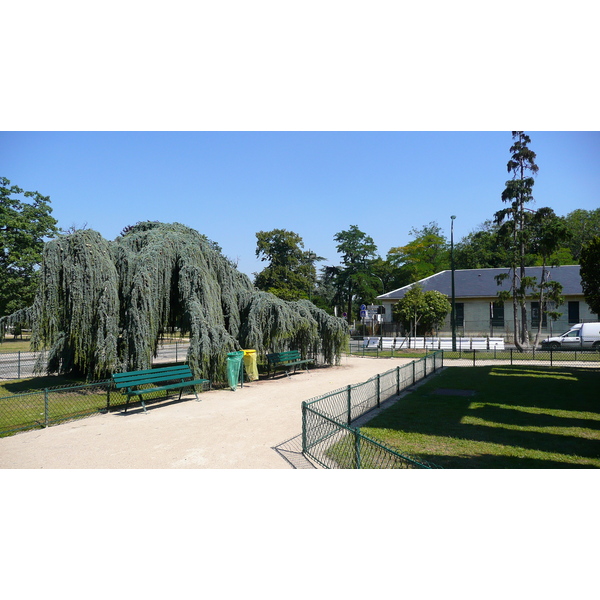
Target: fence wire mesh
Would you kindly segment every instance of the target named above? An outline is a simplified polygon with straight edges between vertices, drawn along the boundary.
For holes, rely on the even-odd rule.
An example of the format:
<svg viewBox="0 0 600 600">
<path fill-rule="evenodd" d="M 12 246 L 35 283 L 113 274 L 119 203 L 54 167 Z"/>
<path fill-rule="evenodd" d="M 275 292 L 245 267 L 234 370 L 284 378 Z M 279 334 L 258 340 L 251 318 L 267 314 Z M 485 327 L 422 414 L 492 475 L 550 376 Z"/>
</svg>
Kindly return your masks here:
<svg viewBox="0 0 600 600">
<path fill-rule="evenodd" d="M 116 390 L 111 379 L 83 385 L 42 389 L 0 398 L 0 437 L 27 430 L 46 427 L 122 408 L 126 405 L 127 399 L 126 393 Z M 163 401 L 174 394 L 163 391 L 151 392 L 152 386 L 147 386 L 148 393 L 143 396 L 147 406 L 158 401 Z M 141 401 L 133 401 L 128 405 L 133 409 L 140 407 Z M 208 389 L 209 383 L 197 387 L 198 391 Z"/>
<path fill-rule="evenodd" d="M 348 386 L 310 400 L 302 404 L 303 418 L 303 452 L 318 463 L 327 468 L 353 469 L 358 468 L 436 468 L 430 463 L 401 453 L 363 435 L 358 428 L 352 428 L 350 423 L 430 374 L 442 366 L 443 356 L 440 351 L 411 363 L 397 367 L 374 377 L 362 383 Z"/>
</svg>

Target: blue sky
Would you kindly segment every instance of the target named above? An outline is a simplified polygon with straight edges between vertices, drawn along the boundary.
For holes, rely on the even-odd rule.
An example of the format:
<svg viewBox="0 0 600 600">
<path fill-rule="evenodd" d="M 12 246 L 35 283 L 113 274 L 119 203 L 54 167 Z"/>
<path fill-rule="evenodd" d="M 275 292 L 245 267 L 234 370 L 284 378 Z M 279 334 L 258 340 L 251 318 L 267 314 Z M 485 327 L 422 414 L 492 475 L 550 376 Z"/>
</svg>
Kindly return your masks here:
<svg viewBox="0 0 600 600">
<path fill-rule="evenodd" d="M 183 223 L 207 235 L 221 246 L 225 255 L 238 262 L 239 269 L 249 275 L 267 266 L 255 258 L 256 231 L 284 228 L 300 234 L 307 248 L 328 259 L 320 264 L 340 264 L 333 235 L 355 224 L 373 238 L 383 258 L 391 247 L 408 243 L 410 230 L 436 220 L 449 237 L 450 216 L 455 213 L 455 241 L 472 231 L 502 207 L 500 196 L 508 176 L 506 169 L 512 137 L 507 132 L 26 132 L 0 132 L 0 173 L 25 190 L 36 190 L 50 197 L 54 215 L 62 228 L 87 226 L 100 232 L 106 239 L 114 239 L 124 227 L 142 220 Z M 549 206 L 562 216 L 577 208 L 591 210 L 600 206 L 600 132 L 528 132 L 540 168 L 534 188 L 535 207 Z"/>
</svg>

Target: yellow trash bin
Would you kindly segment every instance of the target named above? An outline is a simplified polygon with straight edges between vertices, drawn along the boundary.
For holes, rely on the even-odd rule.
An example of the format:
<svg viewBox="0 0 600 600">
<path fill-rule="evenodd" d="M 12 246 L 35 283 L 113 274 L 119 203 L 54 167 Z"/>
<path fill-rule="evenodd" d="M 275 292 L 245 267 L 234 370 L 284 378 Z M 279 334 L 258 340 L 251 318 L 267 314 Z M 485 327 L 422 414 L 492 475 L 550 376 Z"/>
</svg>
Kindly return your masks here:
<svg viewBox="0 0 600 600">
<path fill-rule="evenodd" d="M 257 355 L 256 350 L 252 349 L 243 350 L 244 354 L 243 360 L 246 373 L 249 381 L 255 381 L 259 379 L 257 364 Z"/>
</svg>

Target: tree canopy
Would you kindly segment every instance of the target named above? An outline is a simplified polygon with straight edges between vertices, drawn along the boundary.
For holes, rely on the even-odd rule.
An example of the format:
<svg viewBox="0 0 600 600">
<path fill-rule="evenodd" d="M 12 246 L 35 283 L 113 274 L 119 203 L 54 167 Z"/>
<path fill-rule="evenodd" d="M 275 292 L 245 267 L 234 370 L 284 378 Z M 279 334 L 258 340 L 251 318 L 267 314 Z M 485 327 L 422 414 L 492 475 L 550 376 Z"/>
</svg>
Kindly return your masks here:
<svg viewBox="0 0 600 600">
<path fill-rule="evenodd" d="M 442 233 L 440 226 L 436 222 L 432 222 L 420 229 L 413 228 L 410 232 L 414 239 L 405 246 L 391 248 L 388 253 L 388 260 L 400 269 L 405 271 L 410 283 L 423 279 L 450 267 L 449 254 L 449 245 Z"/>
<path fill-rule="evenodd" d="M 36 270 L 41 260 L 45 237 L 49 238 L 57 234 L 57 222 L 51 215 L 50 198 L 42 195 L 38 192 L 24 191 L 16 185 L 11 186 L 8 179 L 0 176 L 0 317 L 10 314 L 31 304 L 37 287 Z"/>
<path fill-rule="evenodd" d="M 406 293 L 393 307 L 393 315 L 395 320 L 402 323 L 406 330 L 412 331 L 412 335 L 417 335 L 418 332 L 423 333 L 429 332 L 439 327 L 444 321 L 447 315 L 451 311 L 451 306 L 447 296 L 435 290 L 424 291 L 420 285 L 414 284 Z"/>
<path fill-rule="evenodd" d="M 255 285 L 258 289 L 269 292 L 285 300 L 311 299 L 316 282 L 316 273 L 315 262 L 324 260 L 311 251 L 305 251 L 303 240 L 297 233 L 283 229 L 275 229 L 271 231 L 261 231 L 256 234 L 257 239 L 256 256 L 263 261 L 268 261 L 268 266 L 255 276 Z"/>
<path fill-rule="evenodd" d="M 584 296 L 592 311 L 600 316 L 600 235 L 591 240 L 588 244 L 583 247 L 580 257 L 580 271 Z"/>
<path fill-rule="evenodd" d="M 294 348 L 306 353 L 322 353 L 326 362 L 333 363 L 339 360 L 347 336 L 347 325 L 343 320 L 329 315 L 306 300 L 287 302 L 254 287 L 247 276 L 237 271 L 206 237 L 183 225 L 146 222 L 127 228 L 126 234 L 109 243 L 93 230 L 79 230 L 45 244 L 38 291 L 33 306 L 18 315 L 22 318 L 25 312 L 32 325 L 32 345 L 34 349 L 49 348 L 48 371 L 61 373 L 78 372 L 91 377 L 103 376 L 111 372 L 150 368 L 160 339 L 169 328 L 176 327 L 190 333 L 189 364 L 196 375 L 219 381 L 225 380 L 227 352 L 253 347 L 260 353 Z"/>
</svg>

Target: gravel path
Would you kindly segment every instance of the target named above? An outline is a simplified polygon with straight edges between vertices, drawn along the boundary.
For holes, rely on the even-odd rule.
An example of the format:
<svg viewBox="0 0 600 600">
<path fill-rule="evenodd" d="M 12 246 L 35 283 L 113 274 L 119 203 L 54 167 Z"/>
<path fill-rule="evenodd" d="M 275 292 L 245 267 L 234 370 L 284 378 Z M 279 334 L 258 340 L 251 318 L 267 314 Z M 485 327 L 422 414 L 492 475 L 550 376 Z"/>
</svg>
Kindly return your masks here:
<svg viewBox="0 0 600 600">
<path fill-rule="evenodd" d="M 200 394 L 201 402 L 196 402 L 193 395 L 183 402 L 167 401 L 149 406 L 147 415 L 140 409 L 111 413 L 0 439 L 0 469 L 19 469 L 257 469 L 314 468 L 300 453 L 301 415 L 301 402 L 350 384 L 359 383 L 413 359 L 378 359 L 366 357 L 346 357 L 338 367 L 311 368 L 309 372 L 298 372 L 290 377 L 280 373 L 274 378 L 245 384 L 234 392 L 230 390 L 211 391 Z"/>
</svg>

